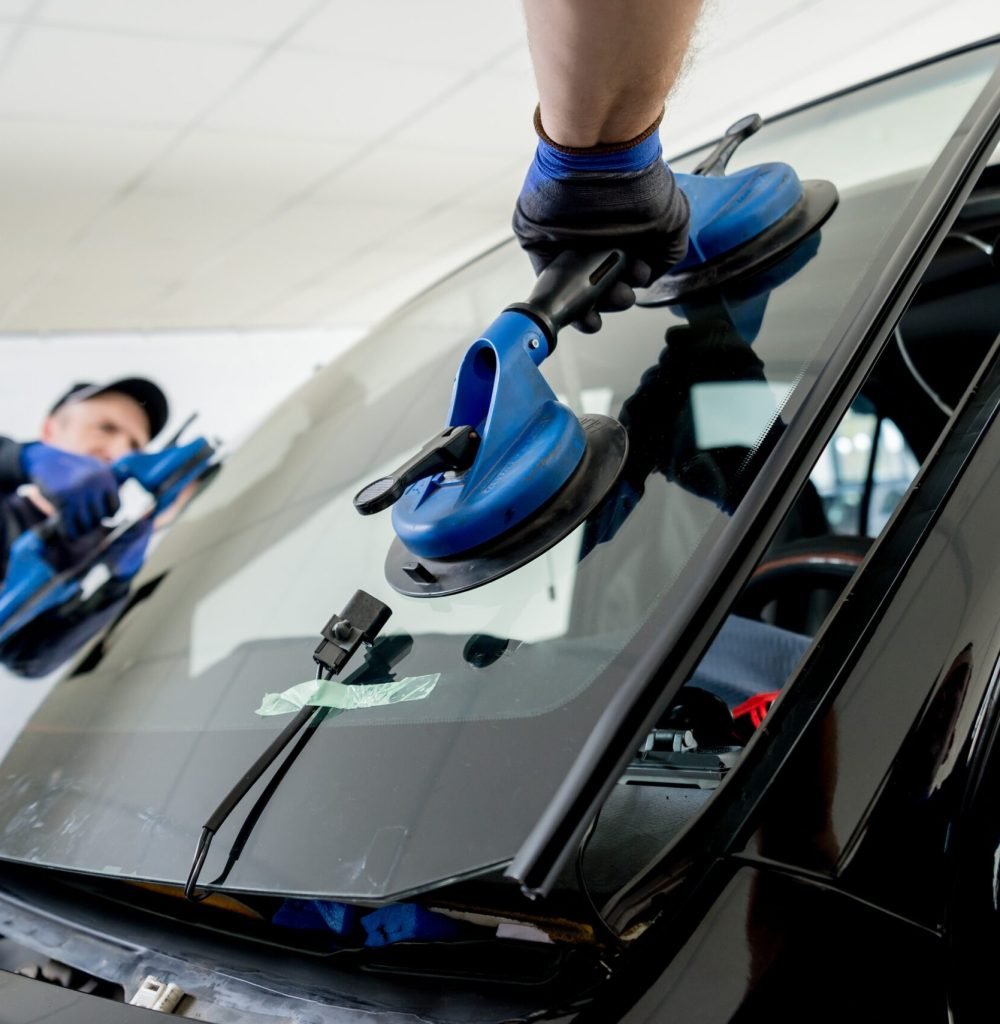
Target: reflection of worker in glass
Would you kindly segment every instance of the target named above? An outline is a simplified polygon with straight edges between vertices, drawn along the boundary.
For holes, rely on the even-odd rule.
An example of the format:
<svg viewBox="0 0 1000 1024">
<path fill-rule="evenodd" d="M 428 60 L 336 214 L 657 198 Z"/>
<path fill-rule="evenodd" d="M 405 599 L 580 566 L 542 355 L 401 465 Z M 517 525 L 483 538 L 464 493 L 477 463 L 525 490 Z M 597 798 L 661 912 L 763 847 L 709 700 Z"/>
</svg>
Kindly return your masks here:
<svg viewBox="0 0 1000 1024">
<path fill-rule="evenodd" d="M 70 562 L 84 557 L 104 535 L 101 521 L 119 510 L 118 482 L 109 466 L 124 456 L 142 449 L 161 431 L 168 417 L 168 402 L 159 387 L 143 378 L 127 378 L 107 384 L 77 384 L 58 400 L 43 421 L 37 441 L 22 444 L 0 437 L 0 572 L 5 573 L 10 546 L 19 535 L 58 514 L 61 557 Z M 128 532 L 127 539 L 114 553 L 112 560 L 123 576 L 132 577 L 141 565 L 152 529 L 151 521 Z"/>
<path fill-rule="evenodd" d="M 21 676 L 39 677 L 63 664 L 127 606 L 132 580 L 143 565 L 154 529 L 192 495 L 194 483 L 206 470 L 213 449 L 202 439 L 152 452 L 142 451 L 166 424 L 169 406 L 161 390 L 149 380 L 130 378 L 106 384 L 76 385 L 56 402 L 41 425 L 39 440 L 22 444 L 0 437 L 0 663 Z M 119 486 L 131 479 L 148 495 L 148 503 L 120 509 Z"/>
</svg>

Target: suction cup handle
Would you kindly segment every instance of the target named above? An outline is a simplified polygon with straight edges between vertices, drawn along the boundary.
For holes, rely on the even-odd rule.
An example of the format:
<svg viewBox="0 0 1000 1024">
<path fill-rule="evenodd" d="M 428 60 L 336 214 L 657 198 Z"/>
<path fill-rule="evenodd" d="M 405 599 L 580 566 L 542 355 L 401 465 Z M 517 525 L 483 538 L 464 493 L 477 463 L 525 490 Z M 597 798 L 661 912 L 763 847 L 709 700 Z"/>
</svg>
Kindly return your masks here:
<svg viewBox="0 0 1000 1024">
<path fill-rule="evenodd" d="M 742 118 L 730 126 L 712 152 L 695 167 L 693 174 L 705 176 L 723 176 L 729 160 L 738 147 L 749 137 L 757 132 L 763 126 L 763 119 L 757 114 L 751 114 Z"/>
<path fill-rule="evenodd" d="M 541 273 L 527 302 L 513 304 L 506 309 L 522 312 L 532 317 L 546 333 L 550 351 L 555 348 L 557 333 L 564 327 L 576 321 L 593 308 L 619 279 L 625 267 L 625 253 L 616 249 L 602 252 L 581 252 L 567 251 L 561 254 Z"/>
<path fill-rule="evenodd" d="M 479 434 L 470 426 L 462 425 L 447 428 L 429 442 L 411 459 L 389 476 L 381 478 L 369 484 L 356 494 L 353 500 L 355 508 L 361 515 L 369 515 L 387 508 L 396 502 L 410 485 L 418 480 L 446 470 L 462 470 L 471 465 L 479 446 L 480 440 Z"/>
</svg>

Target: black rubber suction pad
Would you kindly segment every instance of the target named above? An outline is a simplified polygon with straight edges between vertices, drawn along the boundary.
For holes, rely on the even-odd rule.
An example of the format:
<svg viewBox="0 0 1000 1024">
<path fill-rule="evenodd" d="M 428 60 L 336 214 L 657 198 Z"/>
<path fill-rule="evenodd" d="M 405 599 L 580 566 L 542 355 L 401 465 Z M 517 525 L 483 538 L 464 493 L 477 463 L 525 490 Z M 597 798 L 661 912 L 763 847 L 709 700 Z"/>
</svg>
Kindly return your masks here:
<svg viewBox="0 0 1000 1024">
<path fill-rule="evenodd" d="M 641 306 L 658 306 L 681 302 L 701 292 L 725 289 L 728 284 L 762 269 L 788 252 L 825 222 L 836 206 L 839 198 L 836 188 L 831 182 L 823 180 L 802 181 L 803 195 L 792 209 L 779 221 L 744 244 L 720 257 L 686 271 L 664 274 L 646 289 L 637 291 L 637 303 Z"/>
<path fill-rule="evenodd" d="M 624 427 L 616 420 L 605 416 L 587 415 L 579 418 L 588 438 L 584 456 L 568 481 L 547 503 L 525 522 L 486 544 L 457 556 L 441 559 L 417 558 L 396 538 L 390 547 L 385 564 L 386 579 L 397 592 L 410 597 L 438 597 L 460 593 L 489 583 L 523 566 L 554 546 L 583 522 L 614 486 L 623 468 L 628 450 L 628 438 Z"/>
</svg>

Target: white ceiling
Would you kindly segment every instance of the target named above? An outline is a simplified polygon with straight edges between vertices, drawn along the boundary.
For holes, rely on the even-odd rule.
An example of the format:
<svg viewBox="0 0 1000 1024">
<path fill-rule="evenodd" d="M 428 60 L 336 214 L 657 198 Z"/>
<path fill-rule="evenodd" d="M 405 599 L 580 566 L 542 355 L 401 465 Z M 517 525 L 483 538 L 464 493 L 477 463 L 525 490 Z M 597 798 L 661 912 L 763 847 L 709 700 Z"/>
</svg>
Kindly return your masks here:
<svg viewBox="0 0 1000 1024">
<path fill-rule="evenodd" d="M 415 290 L 508 231 L 510 210 L 533 147 L 531 113 L 536 99 L 517 0 L 0 0 L 0 333 L 358 325 L 377 319 Z M 673 98 L 662 136 L 667 153 L 707 140 L 747 110 L 771 112 L 951 46 L 1000 31 L 996 0 L 710 0 L 689 73 Z"/>
</svg>

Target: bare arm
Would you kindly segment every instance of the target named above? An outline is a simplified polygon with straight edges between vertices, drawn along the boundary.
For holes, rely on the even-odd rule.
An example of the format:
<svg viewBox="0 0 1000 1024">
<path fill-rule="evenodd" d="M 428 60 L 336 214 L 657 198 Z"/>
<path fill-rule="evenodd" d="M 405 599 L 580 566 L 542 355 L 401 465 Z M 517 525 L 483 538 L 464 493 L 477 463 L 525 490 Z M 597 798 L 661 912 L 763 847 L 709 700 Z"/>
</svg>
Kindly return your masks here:
<svg viewBox="0 0 1000 1024">
<path fill-rule="evenodd" d="M 568 147 L 588 147 L 631 140 L 648 128 L 660 115 L 666 97 L 683 67 L 685 56 L 703 0 L 524 0 L 529 42 L 539 92 L 542 121 L 546 134 L 557 144 Z"/>
</svg>

